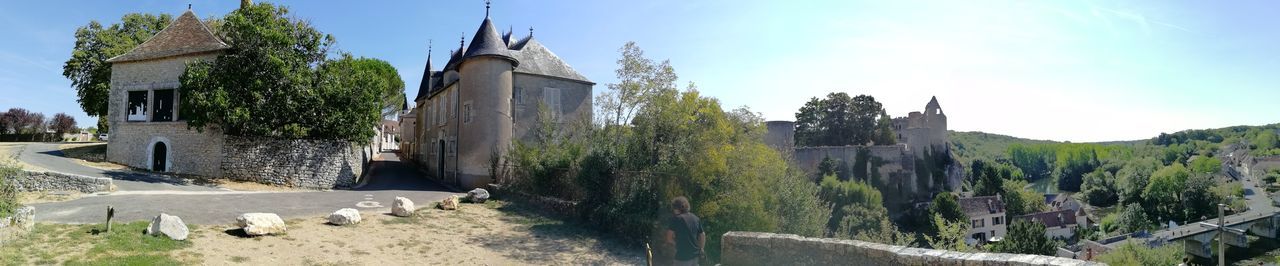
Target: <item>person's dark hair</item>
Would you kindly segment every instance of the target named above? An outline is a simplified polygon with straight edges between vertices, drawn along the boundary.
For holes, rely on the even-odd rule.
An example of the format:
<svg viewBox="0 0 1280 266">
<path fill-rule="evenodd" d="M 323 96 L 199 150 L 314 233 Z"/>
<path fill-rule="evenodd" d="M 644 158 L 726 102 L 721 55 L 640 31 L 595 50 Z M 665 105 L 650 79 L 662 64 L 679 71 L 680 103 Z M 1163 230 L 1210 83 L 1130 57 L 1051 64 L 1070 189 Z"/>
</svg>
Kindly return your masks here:
<svg viewBox="0 0 1280 266">
<path fill-rule="evenodd" d="M 681 214 L 689 212 L 690 208 L 690 204 L 685 196 L 680 196 L 673 199 L 671 203 L 671 208 L 675 210 Z"/>
</svg>

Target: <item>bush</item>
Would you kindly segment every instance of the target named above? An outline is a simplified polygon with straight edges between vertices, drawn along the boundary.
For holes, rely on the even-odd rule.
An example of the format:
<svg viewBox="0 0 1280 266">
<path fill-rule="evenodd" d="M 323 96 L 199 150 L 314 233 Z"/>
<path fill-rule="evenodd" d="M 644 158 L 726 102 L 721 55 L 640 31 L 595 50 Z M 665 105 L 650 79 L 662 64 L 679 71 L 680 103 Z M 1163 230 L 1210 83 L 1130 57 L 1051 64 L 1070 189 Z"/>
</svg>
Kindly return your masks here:
<svg viewBox="0 0 1280 266">
<path fill-rule="evenodd" d="M 2 161 L 4 159 L 0 159 L 0 217 L 6 217 L 11 214 L 14 210 L 20 206 L 17 200 L 17 190 L 16 185 L 12 183 L 12 180 L 16 174 L 20 171 L 20 168 L 8 162 Z"/>
</svg>

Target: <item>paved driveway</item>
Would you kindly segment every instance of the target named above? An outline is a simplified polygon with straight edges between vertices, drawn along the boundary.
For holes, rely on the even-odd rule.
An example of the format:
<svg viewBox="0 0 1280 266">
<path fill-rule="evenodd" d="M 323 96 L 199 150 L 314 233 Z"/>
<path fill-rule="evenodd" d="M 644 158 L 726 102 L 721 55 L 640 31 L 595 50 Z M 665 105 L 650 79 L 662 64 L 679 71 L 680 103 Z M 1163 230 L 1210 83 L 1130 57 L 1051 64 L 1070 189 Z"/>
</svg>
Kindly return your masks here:
<svg viewBox="0 0 1280 266">
<path fill-rule="evenodd" d="M 72 201 L 35 204 L 37 221 L 65 223 L 99 223 L 104 221 L 107 205 L 116 208 L 116 222 L 147 220 L 162 212 L 179 216 L 188 224 L 231 224 L 238 215 L 248 212 L 269 212 L 276 213 L 287 219 L 292 218 L 322 217 L 341 208 L 356 208 L 362 211 L 389 212 L 394 196 L 407 197 L 422 207 L 433 201 L 437 201 L 451 195 L 461 195 L 425 179 L 410 165 L 399 162 L 394 154 L 384 153 L 380 159 L 371 163 L 368 180 L 364 186 L 348 190 L 301 192 L 255 192 L 196 190 L 155 190 L 121 191 L 104 195 L 92 195 Z"/>
<path fill-rule="evenodd" d="M 212 187 L 180 184 L 171 178 L 128 170 L 106 170 L 85 166 L 65 157 L 59 147 L 61 143 L 28 143 L 19 155 L 18 159 L 24 163 L 56 172 L 95 177 L 113 178 L 113 183 L 121 191 L 148 190 L 214 191 L 223 189 Z"/>
</svg>

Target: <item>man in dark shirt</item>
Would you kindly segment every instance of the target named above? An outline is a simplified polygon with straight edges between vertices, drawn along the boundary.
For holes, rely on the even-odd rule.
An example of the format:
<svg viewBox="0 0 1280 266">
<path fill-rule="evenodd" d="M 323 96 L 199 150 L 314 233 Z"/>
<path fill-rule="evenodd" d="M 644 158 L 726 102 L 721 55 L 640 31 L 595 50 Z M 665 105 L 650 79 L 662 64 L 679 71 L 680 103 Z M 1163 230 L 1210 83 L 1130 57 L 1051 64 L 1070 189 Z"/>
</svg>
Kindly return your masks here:
<svg viewBox="0 0 1280 266">
<path fill-rule="evenodd" d="M 690 206 L 688 200 L 682 196 L 672 200 L 671 206 L 675 215 L 667 222 L 666 241 L 668 245 L 674 245 L 676 249 L 673 265 L 679 266 L 690 265 L 698 265 L 699 258 L 703 253 L 703 248 L 705 245 L 705 234 L 700 224 L 699 218 L 695 215 L 689 212 Z"/>
</svg>

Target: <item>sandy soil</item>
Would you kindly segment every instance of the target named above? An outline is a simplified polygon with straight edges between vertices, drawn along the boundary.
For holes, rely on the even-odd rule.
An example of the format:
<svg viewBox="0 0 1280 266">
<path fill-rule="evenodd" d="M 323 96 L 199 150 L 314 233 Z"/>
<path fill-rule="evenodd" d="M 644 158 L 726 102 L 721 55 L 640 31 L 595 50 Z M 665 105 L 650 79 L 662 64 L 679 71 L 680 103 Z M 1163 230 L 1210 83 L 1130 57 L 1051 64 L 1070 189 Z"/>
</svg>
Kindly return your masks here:
<svg viewBox="0 0 1280 266">
<path fill-rule="evenodd" d="M 66 201 L 77 199 L 82 197 L 85 195 L 79 192 L 63 191 L 56 192 L 19 192 L 17 196 L 18 202 L 28 205 L 31 204 Z"/>
<path fill-rule="evenodd" d="M 272 265 L 552 265 L 574 264 L 633 265 L 645 263 L 639 251 L 624 248 L 609 241 L 603 241 L 575 226 L 544 218 L 501 203 L 465 204 L 461 210 L 449 211 L 423 207 L 415 217 L 401 218 L 378 212 L 362 212 L 363 223 L 344 227 L 327 225 L 322 217 L 289 221 L 289 231 L 285 235 L 248 238 L 239 236 L 235 225 L 199 227 L 192 235 L 193 247 L 185 250 L 199 255 L 205 265 L 230 265 L 249 264 Z"/>
</svg>

